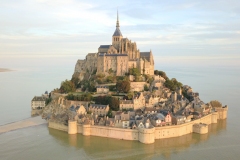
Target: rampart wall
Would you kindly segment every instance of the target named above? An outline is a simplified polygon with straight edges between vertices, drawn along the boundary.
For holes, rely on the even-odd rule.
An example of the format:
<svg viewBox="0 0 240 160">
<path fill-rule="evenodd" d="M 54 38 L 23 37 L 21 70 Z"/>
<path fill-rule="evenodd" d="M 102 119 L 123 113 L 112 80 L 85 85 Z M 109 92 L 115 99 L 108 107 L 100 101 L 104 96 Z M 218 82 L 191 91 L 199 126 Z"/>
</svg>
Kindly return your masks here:
<svg viewBox="0 0 240 160">
<path fill-rule="evenodd" d="M 49 128 L 52 128 L 68 132 L 70 134 L 75 134 L 79 133 L 84 135 L 87 136 L 95 136 L 111 138 L 126 140 L 137 140 L 141 142 L 141 143 L 150 144 L 155 142 L 155 139 L 160 139 L 176 137 L 182 136 L 193 132 L 201 134 L 204 134 L 208 132 L 208 128 L 206 128 L 209 124 L 213 123 L 217 123 L 217 120 L 224 117 L 227 117 L 227 108 L 219 112 L 215 112 L 193 121 L 179 125 L 175 125 L 160 127 L 149 128 L 129 129 L 117 128 L 104 126 L 86 125 L 81 125 L 76 123 L 78 122 L 74 121 L 69 121 L 69 125 L 67 126 L 51 121 L 49 121 Z M 224 115 L 221 118 L 220 115 Z M 202 124 L 207 124 L 205 125 L 201 125 Z"/>
<path fill-rule="evenodd" d="M 48 123 L 48 127 L 51 128 L 63 131 L 68 132 L 68 126 L 67 126 L 63 124 L 52 121 L 49 121 Z"/>
</svg>

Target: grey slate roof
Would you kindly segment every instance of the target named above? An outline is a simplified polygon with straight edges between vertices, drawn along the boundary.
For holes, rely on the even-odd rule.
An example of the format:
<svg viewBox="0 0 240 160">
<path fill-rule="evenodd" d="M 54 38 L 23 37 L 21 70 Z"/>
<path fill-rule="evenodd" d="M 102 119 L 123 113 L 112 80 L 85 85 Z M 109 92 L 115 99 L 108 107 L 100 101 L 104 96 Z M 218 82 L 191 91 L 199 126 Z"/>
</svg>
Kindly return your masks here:
<svg viewBox="0 0 240 160">
<path fill-rule="evenodd" d="M 113 35 L 114 36 L 122 36 L 122 34 L 119 28 L 117 26 L 116 29 Z"/>
<path fill-rule="evenodd" d="M 169 111 L 165 110 L 160 110 L 160 113 L 164 115 L 165 116 L 167 116 Z"/>
<path fill-rule="evenodd" d="M 150 61 L 150 52 L 140 52 L 140 58 L 145 59 L 148 61 Z"/>
<path fill-rule="evenodd" d="M 129 56 L 126 54 L 110 54 L 100 53 L 99 56 Z"/>
<path fill-rule="evenodd" d="M 100 108 L 98 109 L 103 108 L 105 109 L 108 105 L 105 105 L 95 104 L 91 104 L 90 107 L 96 108 Z"/>
<path fill-rule="evenodd" d="M 153 119 L 155 120 L 160 119 L 161 120 L 165 120 L 165 116 L 163 114 L 159 113 L 158 113 L 154 115 Z"/>
<path fill-rule="evenodd" d="M 120 100 L 120 104 L 133 104 L 133 101 L 131 100 Z"/>
<path fill-rule="evenodd" d="M 140 52 L 140 56 L 141 58 L 144 57 L 150 57 L 150 52 Z"/>
<path fill-rule="evenodd" d="M 110 88 L 107 86 L 96 86 L 96 88 Z"/>
<path fill-rule="evenodd" d="M 42 96 L 36 96 L 31 100 L 34 101 L 46 101 L 47 98 Z"/>
<path fill-rule="evenodd" d="M 153 107 L 147 107 L 146 106 L 145 111 L 157 111 L 157 109 Z"/>
<path fill-rule="evenodd" d="M 112 45 L 100 45 L 99 49 L 100 48 L 108 48 Z"/>
</svg>

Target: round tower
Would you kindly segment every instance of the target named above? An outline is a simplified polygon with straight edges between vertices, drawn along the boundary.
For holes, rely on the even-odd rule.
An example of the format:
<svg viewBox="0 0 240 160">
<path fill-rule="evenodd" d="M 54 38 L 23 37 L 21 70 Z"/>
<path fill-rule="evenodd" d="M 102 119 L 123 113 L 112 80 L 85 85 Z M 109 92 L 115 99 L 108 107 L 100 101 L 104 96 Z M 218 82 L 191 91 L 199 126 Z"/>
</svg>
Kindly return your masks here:
<svg viewBox="0 0 240 160">
<path fill-rule="evenodd" d="M 140 128 L 138 129 L 139 133 L 139 141 L 142 143 L 146 144 L 150 144 L 155 142 L 155 128 Z"/>
<path fill-rule="evenodd" d="M 69 120 L 68 123 L 68 134 L 76 134 L 77 132 L 77 121 L 75 121 Z"/>
</svg>

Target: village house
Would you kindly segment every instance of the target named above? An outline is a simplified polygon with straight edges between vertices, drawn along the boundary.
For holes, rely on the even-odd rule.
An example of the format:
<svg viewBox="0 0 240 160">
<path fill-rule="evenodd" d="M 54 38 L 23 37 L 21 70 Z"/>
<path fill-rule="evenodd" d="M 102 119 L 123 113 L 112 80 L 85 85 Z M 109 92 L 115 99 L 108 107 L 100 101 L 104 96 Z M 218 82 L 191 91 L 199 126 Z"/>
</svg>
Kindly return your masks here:
<svg viewBox="0 0 240 160">
<path fill-rule="evenodd" d="M 128 120 L 122 120 L 122 128 L 129 128 L 130 124 L 130 121 Z"/>
<path fill-rule="evenodd" d="M 133 100 L 128 100 L 124 99 L 126 100 L 120 100 L 119 103 L 119 108 L 120 110 L 127 109 L 127 110 L 130 109 L 134 109 L 134 107 Z"/>
<path fill-rule="evenodd" d="M 98 94 L 107 94 L 109 91 L 109 87 L 108 86 L 100 85 L 98 86 L 96 86 L 96 90 Z"/>
<path fill-rule="evenodd" d="M 172 116 L 172 123 L 173 125 L 177 125 L 182 124 L 186 122 L 186 117 L 185 116 L 177 115 L 176 116 Z"/>
<path fill-rule="evenodd" d="M 105 105 L 95 104 L 90 104 L 88 111 L 96 115 L 103 116 L 104 116 L 108 113 L 109 109 L 109 105 Z"/>
<path fill-rule="evenodd" d="M 189 113 L 192 115 L 193 115 L 193 119 L 197 119 L 202 117 L 201 113 L 197 111 Z"/>
<path fill-rule="evenodd" d="M 172 116 L 170 112 L 169 111 L 161 110 L 160 113 L 162 113 L 164 115 L 165 119 L 165 124 L 167 125 L 171 125 L 172 123 Z"/>
<path fill-rule="evenodd" d="M 32 99 L 31 104 L 31 108 L 34 109 L 43 109 L 44 108 L 46 104 L 46 99 L 48 99 L 44 96 L 36 96 Z"/>
<path fill-rule="evenodd" d="M 137 117 L 135 121 L 136 123 L 137 128 L 145 128 L 144 123 L 144 117 Z"/>
<path fill-rule="evenodd" d="M 82 105 L 76 107 L 76 112 L 78 115 L 82 114 L 86 114 L 86 108 Z"/>
<path fill-rule="evenodd" d="M 115 122 L 114 124 L 115 119 L 113 118 L 108 118 L 107 116 L 106 122 L 106 126 L 113 127 L 115 126 Z"/>
<path fill-rule="evenodd" d="M 145 122 L 145 128 L 149 128 L 153 126 L 152 125 L 149 119 L 148 118 Z"/>
<path fill-rule="evenodd" d="M 156 127 L 165 126 L 166 125 L 165 120 L 165 116 L 164 115 L 160 113 L 155 113 L 157 114 L 153 114 L 150 119 L 151 119 L 151 121 L 152 125 Z"/>
<path fill-rule="evenodd" d="M 136 94 L 133 98 L 133 100 L 125 100 L 127 99 L 121 100 L 119 102 L 119 106 L 120 110 L 127 109 L 127 110 L 131 110 L 144 109 L 146 105 L 145 101 L 145 97 L 144 97 L 142 92 L 140 92 Z"/>
<path fill-rule="evenodd" d="M 134 109 L 134 110 L 139 109 L 140 109 L 144 108 L 146 104 L 145 103 L 145 98 L 141 92 L 140 92 L 136 94 L 133 99 Z"/>
<path fill-rule="evenodd" d="M 129 112 L 124 112 L 120 113 L 119 111 L 119 113 L 115 115 L 115 120 L 119 120 L 120 119 L 122 123 L 122 128 L 129 128 L 131 123 L 135 121 L 135 112 L 133 111 L 127 111 Z"/>
<path fill-rule="evenodd" d="M 147 107 L 144 109 L 144 113 L 147 114 L 152 114 L 157 113 L 158 110 L 154 107 Z"/>
<path fill-rule="evenodd" d="M 155 107 L 159 105 L 159 100 L 160 98 L 156 96 L 152 95 L 148 96 L 145 97 L 147 97 L 146 100 L 146 107 Z"/>
<path fill-rule="evenodd" d="M 137 126 L 136 121 L 134 121 L 130 123 L 130 128 L 133 129 L 137 129 Z"/>
<path fill-rule="evenodd" d="M 88 110 L 89 102 L 87 101 L 78 101 L 70 100 L 66 100 L 65 97 L 60 96 L 57 101 L 57 102 L 60 107 L 64 107 L 68 108 L 72 106 L 79 106 L 83 105 L 86 110 Z"/>
<path fill-rule="evenodd" d="M 185 122 L 189 122 L 193 119 L 193 115 L 186 115 L 186 119 Z"/>
</svg>

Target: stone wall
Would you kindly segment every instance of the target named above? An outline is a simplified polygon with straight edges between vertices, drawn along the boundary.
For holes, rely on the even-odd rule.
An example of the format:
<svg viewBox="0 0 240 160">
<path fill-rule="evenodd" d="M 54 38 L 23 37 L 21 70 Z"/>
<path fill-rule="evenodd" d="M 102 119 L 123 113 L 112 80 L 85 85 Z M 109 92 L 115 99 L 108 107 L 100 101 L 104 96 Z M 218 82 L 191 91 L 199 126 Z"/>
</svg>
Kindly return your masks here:
<svg viewBox="0 0 240 160">
<path fill-rule="evenodd" d="M 49 121 L 48 123 L 48 127 L 51 128 L 63 131 L 68 132 L 68 126 L 67 126 L 63 124 L 58 123 L 53 121 Z"/>
<path fill-rule="evenodd" d="M 208 125 L 204 124 L 194 124 L 193 127 L 193 132 L 196 133 L 200 134 L 204 134 L 208 133 Z"/>
<path fill-rule="evenodd" d="M 223 107 L 225 108 L 215 108 L 216 112 L 217 110 L 218 115 L 218 119 L 226 119 L 227 117 L 228 106 Z"/>
<path fill-rule="evenodd" d="M 80 125 L 73 121 L 70 121 L 69 125 L 68 127 L 62 124 L 59 124 L 55 122 L 51 121 L 49 121 L 49 128 L 52 128 L 64 131 L 69 132 L 69 134 L 79 133 L 84 135 L 87 136 L 91 136 L 89 135 L 95 136 L 111 138 L 127 140 L 137 140 L 143 143 L 147 144 L 154 143 L 156 139 L 160 139 L 176 137 L 182 136 L 190 133 L 194 132 L 194 130 L 193 126 L 196 124 L 202 124 L 202 123 L 206 124 L 206 126 L 212 123 L 217 123 L 218 116 L 219 112 L 215 112 L 196 120 L 186 123 L 179 125 L 166 126 L 162 127 L 149 128 L 129 129 L 117 128 L 104 126 L 86 125 Z M 195 127 L 195 132 L 200 132 L 198 133 L 203 134 L 207 133 L 208 129 L 203 127 L 198 130 L 197 131 Z"/>
<path fill-rule="evenodd" d="M 117 76 L 124 76 L 128 71 L 128 56 L 125 54 L 102 54 L 98 56 L 97 65 L 97 74 L 102 73 L 108 75 L 109 70 L 111 69 L 116 75 Z"/>
</svg>

